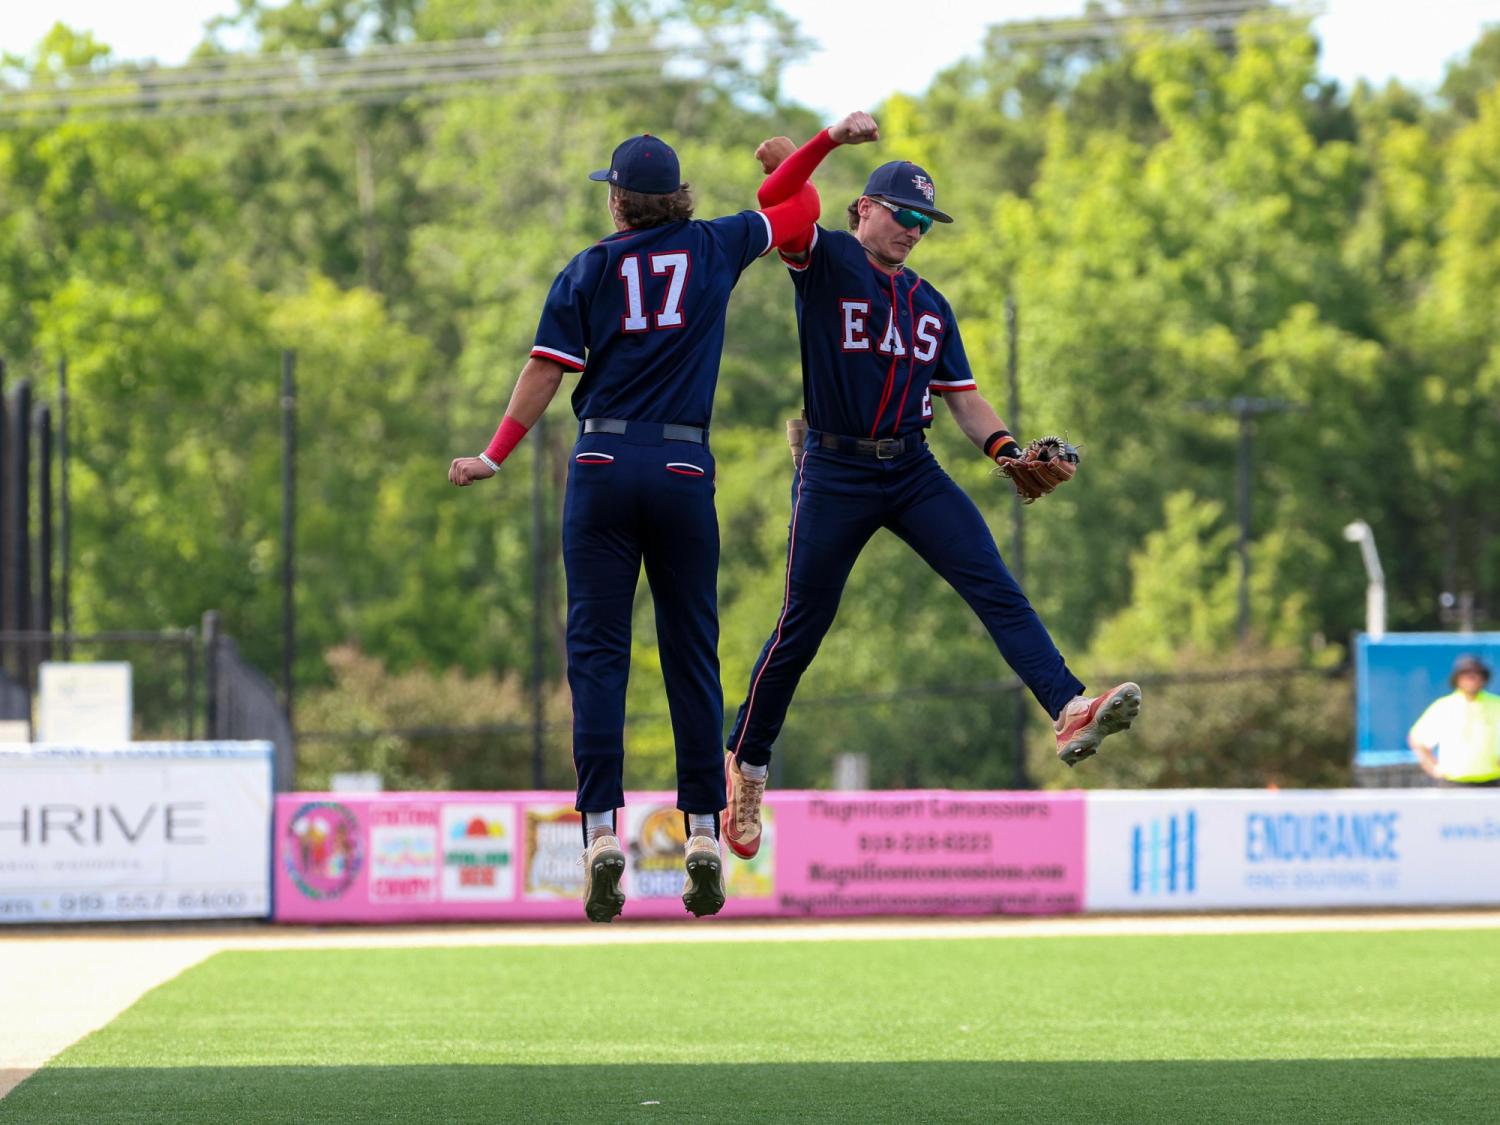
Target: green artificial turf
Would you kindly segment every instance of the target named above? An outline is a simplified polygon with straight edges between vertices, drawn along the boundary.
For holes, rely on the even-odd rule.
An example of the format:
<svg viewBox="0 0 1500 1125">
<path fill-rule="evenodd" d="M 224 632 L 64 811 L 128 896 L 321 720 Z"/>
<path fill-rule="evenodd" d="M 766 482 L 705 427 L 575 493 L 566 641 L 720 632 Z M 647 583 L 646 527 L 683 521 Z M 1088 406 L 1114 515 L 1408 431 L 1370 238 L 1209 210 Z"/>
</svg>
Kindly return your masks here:
<svg viewBox="0 0 1500 1125">
<path fill-rule="evenodd" d="M 589 1121 L 1110 1122 L 1493 1122 L 1500 1112 L 1500 930 L 1280 935 L 715 943 L 593 947 L 257 952 L 222 953 L 149 994 L 110 1025 L 71 1048 L 0 1103 L 0 1123 L 232 1123 Z"/>
</svg>

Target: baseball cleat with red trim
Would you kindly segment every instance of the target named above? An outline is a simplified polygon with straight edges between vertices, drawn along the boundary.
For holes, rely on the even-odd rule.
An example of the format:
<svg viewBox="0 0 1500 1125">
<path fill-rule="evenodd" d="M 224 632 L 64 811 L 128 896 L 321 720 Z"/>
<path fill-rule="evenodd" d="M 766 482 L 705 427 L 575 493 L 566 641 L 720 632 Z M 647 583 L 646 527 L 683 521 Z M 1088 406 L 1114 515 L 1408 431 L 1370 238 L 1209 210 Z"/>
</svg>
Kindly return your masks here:
<svg viewBox="0 0 1500 1125">
<path fill-rule="evenodd" d="M 758 851 L 762 837 L 761 807 L 766 785 L 766 780 L 752 780 L 743 776 L 736 756 L 731 753 L 726 756 L 726 792 L 727 804 L 723 818 L 722 835 L 734 854 L 744 859 L 754 858 Z"/>
<path fill-rule="evenodd" d="M 1141 688 L 1133 682 L 1125 682 L 1098 696 L 1092 697 L 1077 696 L 1067 704 L 1054 724 L 1060 761 L 1071 767 L 1098 751 L 1100 741 L 1106 736 L 1128 729 L 1139 714 L 1141 703 Z"/>
</svg>

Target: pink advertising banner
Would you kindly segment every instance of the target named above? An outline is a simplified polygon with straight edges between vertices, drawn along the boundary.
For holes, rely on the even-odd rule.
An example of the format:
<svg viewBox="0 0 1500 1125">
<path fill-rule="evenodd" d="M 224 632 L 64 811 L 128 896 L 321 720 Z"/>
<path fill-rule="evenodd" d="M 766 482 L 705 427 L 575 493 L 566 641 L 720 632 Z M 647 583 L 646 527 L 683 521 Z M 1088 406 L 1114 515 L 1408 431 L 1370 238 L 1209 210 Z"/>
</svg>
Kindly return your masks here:
<svg viewBox="0 0 1500 1125">
<path fill-rule="evenodd" d="M 774 792 L 766 797 L 764 845 L 749 863 L 725 853 L 728 902 L 720 917 L 1066 913 L 1083 909 L 1085 801 L 1081 793 L 922 791 L 876 793 Z M 351 923 L 582 919 L 581 823 L 568 792 L 472 792 L 468 793 L 286 794 L 277 797 L 275 819 L 274 919 L 290 923 Z M 619 831 L 627 856 L 625 919 L 680 918 L 684 827 L 672 793 L 628 793 Z"/>
</svg>

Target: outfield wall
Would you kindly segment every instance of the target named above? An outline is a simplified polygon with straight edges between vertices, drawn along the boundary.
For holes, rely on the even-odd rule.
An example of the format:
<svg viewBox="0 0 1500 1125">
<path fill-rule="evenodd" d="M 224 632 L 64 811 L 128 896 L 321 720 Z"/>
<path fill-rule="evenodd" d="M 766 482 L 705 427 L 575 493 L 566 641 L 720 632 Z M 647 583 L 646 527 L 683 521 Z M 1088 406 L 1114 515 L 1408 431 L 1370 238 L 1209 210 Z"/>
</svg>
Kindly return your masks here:
<svg viewBox="0 0 1500 1125">
<path fill-rule="evenodd" d="M 728 861 L 729 917 L 971 914 L 1480 905 L 1500 905 L 1500 791 L 1335 790 L 1331 791 L 1202 790 L 1040 793 L 925 791 L 865 793 L 771 792 L 767 798 L 765 842 L 754 862 Z M 275 918 L 289 922 L 378 922 L 581 918 L 581 828 L 567 793 L 291 794 L 277 798 Z M 635 793 L 621 816 L 620 835 L 629 860 L 624 885 L 631 919 L 681 916 L 683 824 L 668 793 Z"/>
<path fill-rule="evenodd" d="M 935 790 L 865 793 L 774 791 L 767 797 L 765 842 L 754 862 L 728 861 L 729 917 L 986 914 L 1500 905 L 1500 790 L 1358 790 L 1321 791 L 1232 790 L 1028 793 Z M 111 749 L 34 746 L 0 752 L 0 922 L 255 917 L 302 923 L 581 919 L 581 828 L 570 794 L 561 792 L 282 794 L 273 803 L 269 744 L 131 744 Z M 681 917 L 683 822 L 670 793 L 630 793 L 619 827 L 628 858 L 625 882 L 629 918 Z"/>
<path fill-rule="evenodd" d="M 973 914 L 1077 912 L 1083 908 L 1084 800 L 1082 794 L 921 791 L 853 794 L 785 790 L 767 795 L 763 846 L 755 860 L 727 862 L 728 917 Z M 567 792 L 520 793 L 288 794 L 278 797 L 276 811 L 275 918 L 287 922 L 391 922 L 451 920 L 571 920 L 580 918 L 582 825 Z M 627 918 L 682 917 L 684 825 L 671 793 L 631 793 L 620 818 L 620 837 L 627 854 Z"/>
</svg>

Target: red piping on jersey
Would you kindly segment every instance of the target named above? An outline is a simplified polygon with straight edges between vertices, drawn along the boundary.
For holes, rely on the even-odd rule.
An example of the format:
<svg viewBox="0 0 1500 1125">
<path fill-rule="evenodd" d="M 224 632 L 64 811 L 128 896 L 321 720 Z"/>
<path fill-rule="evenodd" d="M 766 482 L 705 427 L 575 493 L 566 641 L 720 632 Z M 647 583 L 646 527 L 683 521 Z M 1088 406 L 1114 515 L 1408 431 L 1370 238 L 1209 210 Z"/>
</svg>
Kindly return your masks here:
<svg viewBox="0 0 1500 1125">
<path fill-rule="evenodd" d="M 915 359 L 915 322 L 913 301 L 915 290 L 922 283 L 919 278 L 910 288 L 908 294 L 908 307 L 909 323 L 913 330 L 913 339 L 910 343 L 908 353 L 910 357 L 907 380 L 899 404 L 895 424 L 891 432 L 893 437 L 899 433 L 899 426 L 904 409 L 904 405 L 913 379 Z"/>
<path fill-rule="evenodd" d="M 792 570 L 801 497 L 809 459 L 806 455 L 798 469 L 798 490 L 794 500 L 787 561 L 783 608 L 778 619 L 775 637 L 753 682 L 745 706 L 745 718 L 738 738 L 733 749 L 733 754 L 738 755 L 749 728 L 758 685 L 780 642 L 784 623 L 790 606 L 790 578 Z"/>
<path fill-rule="evenodd" d="M 891 362 L 883 392 L 869 436 L 873 439 L 877 432 L 880 419 L 888 404 L 893 387 L 894 375 L 898 358 L 893 352 Z M 899 324 L 897 320 L 896 297 L 894 282 L 894 275 L 889 275 L 890 289 L 890 315 L 892 320 L 896 322 L 897 333 L 899 337 Z"/>
</svg>

